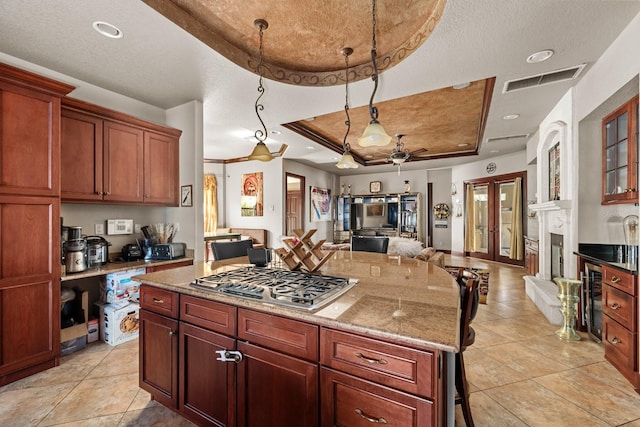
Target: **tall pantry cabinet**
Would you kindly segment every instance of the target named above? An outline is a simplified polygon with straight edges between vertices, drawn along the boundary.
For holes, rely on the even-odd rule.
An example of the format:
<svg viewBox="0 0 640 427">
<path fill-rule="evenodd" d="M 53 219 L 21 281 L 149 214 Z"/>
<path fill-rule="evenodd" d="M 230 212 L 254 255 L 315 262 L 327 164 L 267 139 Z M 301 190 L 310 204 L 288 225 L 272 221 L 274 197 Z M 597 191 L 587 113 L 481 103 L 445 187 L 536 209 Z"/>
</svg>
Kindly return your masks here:
<svg viewBox="0 0 640 427">
<path fill-rule="evenodd" d="M 0 386 L 21 378 L 54 366 L 59 352 L 60 292 L 60 98 L 72 91 L 73 87 L 0 63 Z"/>
</svg>

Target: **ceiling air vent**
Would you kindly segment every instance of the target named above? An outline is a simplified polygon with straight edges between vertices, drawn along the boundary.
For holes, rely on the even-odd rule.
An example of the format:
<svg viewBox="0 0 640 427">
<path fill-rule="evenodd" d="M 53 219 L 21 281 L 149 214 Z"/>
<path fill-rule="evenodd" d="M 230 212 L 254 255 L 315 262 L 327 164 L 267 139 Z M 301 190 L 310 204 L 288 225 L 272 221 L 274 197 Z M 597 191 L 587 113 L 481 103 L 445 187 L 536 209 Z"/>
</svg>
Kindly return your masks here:
<svg viewBox="0 0 640 427">
<path fill-rule="evenodd" d="M 575 79 L 581 72 L 586 65 L 587 64 L 581 64 L 581 65 L 537 75 L 515 80 L 508 81 L 504 83 L 503 93 L 506 93 L 518 90 L 564 81 Z"/>
<path fill-rule="evenodd" d="M 529 137 L 529 134 L 519 134 L 517 135 L 502 136 L 500 137 L 487 138 L 487 143 L 504 142 L 512 142 L 515 140 L 525 139 Z"/>
</svg>

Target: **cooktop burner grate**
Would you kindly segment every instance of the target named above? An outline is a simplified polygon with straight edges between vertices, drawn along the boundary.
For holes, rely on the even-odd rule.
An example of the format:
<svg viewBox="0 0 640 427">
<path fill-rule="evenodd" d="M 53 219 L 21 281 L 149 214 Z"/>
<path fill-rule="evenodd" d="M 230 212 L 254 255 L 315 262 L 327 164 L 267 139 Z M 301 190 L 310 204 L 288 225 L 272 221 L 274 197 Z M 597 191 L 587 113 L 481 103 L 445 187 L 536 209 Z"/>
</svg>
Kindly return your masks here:
<svg viewBox="0 0 640 427">
<path fill-rule="evenodd" d="M 251 266 L 239 268 L 196 279 L 191 286 L 201 289 L 281 305 L 309 310 L 314 310 L 326 304 L 341 295 L 358 281 L 345 278 L 313 274 L 303 272 Z"/>
</svg>

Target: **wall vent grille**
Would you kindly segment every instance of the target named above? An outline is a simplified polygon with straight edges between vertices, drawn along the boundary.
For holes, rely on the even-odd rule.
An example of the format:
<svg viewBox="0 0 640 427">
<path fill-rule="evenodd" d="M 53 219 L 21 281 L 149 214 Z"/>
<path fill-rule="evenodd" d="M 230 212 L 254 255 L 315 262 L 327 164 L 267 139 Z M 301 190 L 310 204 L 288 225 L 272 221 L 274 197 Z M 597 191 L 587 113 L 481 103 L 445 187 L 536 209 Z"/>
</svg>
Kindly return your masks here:
<svg viewBox="0 0 640 427">
<path fill-rule="evenodd" d="M 515 135 L 501 136 L 499 137 L 487 138 L 487 143 L 506 142 L 523 139 L 525 139 L 530 135 L 528 134 L 519 134 Z"/>
</svg>

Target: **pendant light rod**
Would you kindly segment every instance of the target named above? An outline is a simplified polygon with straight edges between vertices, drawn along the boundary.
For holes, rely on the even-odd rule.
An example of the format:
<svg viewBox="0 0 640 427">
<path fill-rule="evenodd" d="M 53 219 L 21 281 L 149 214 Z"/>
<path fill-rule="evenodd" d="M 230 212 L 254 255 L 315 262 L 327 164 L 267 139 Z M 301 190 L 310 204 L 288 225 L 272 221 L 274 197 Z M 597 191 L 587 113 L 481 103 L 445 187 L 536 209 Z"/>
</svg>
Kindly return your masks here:
<svg viewBox="0 0 640 427">
<path fill-rule="evenodd" d="M 371 54 L 372 64 L 373 70 L 372 79 L 374 83 L 374 88 L 371 95 L 369 105 L 369 111 L 371 119 L 377 121 L 378 117 L 378 109 L 373 104 L 374 98 L 378 88 L 378 79 L 377 56 L 376 31 L 376 0 L 372 0 L 372 45 Z"/>
<path fill-rule="evenodd" d="M 345 78 L 345 104 L 344 108 L 346 116 L 345 124 L 347 127 L 347 129 L 343 139 L 343 149 L 346 153 L 350 151 L 350 147 L 347 141 L 348 133 L 349 135 L 351 125 L 349 111 L 349 56 L 353 53 L 353 49 L 349 47 L 344 47 L 341 51 L 345 58 L 345 71 L 346 69 Z"/>
<path fill-rule="evenodd" d="M 264 94 L 265 90 L 263 83 L 263 67 L 264 69 L 263 60 L 263 31 L 268 28 L 268 22 L 263 19 L 254 19 L 254 24 L 259 30 L 259 61 L 258 66 L 259 80 L 259 84 L 257 89 L 259 93 L 255 103 L 255 112 L 263 128 L 255 131 L 254 135 L 259 142 L 264 142 L 267 138 L 267 131 L 266 126 L 259 112 L 264 110 L 264 105 L 260 103 L 260 100 Z"/>
</svg>

